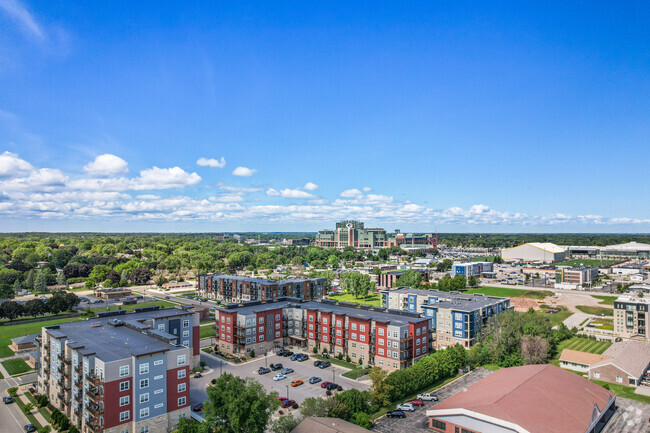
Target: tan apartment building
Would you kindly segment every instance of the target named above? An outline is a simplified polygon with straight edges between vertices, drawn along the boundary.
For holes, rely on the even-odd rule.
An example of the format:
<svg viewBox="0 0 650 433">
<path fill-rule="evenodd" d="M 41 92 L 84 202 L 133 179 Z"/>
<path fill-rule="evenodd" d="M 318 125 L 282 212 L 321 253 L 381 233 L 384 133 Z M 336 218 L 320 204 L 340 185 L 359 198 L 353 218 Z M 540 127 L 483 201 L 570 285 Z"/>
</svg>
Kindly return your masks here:
<svg viewBox="0 0 650 433">
<path fill-rule="evenodd" d="M 650 298 L 625 295 L 627 296 L 620 296 L 614 303 L 614 336 L 626 339 L 633 339 L 646 341 L 650 341 L 650 335 L 647 329 L 649 317 Z"/>
</svg>

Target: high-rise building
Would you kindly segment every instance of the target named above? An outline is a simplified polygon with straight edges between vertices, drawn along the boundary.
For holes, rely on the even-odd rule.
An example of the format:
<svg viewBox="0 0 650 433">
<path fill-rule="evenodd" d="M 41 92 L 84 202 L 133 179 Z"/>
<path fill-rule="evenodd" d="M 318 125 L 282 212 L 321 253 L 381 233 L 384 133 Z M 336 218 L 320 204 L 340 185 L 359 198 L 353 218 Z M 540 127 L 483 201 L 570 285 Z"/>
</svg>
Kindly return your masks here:
<svg viewBox="0 0 650 433">
<path fill-rule="evenodd" d="M 349 220 L 345 221 L 337 222 L 334 230 L 322 230 L 317 233 L 316 238 L 315 245 L 324 248 L 332 248 L 343 249 L 349 246 L 359 249 L 371 250 L 375 251 L 384 248 L 396 246 L 405 248 L 419 246 L 429 246 L 434 249 L 437 245 L 435 234 L 403 234 L 398 230 L 393 234 L 388 234 L 384 228 L 365 228 L 364 223 L 359 221 Z"/>
<path fill-rule="evenodd" d="M 650 335 L 647 328 L 650 317 L 649 309 L 650 305 L 650 299 L 648 298 L 633 296 L 620 296 L 614 303 L 614 336 L 628 339 L 634 339 L 650 341 Z"/>
<path fill-rule="evenodd" d="M 327 278 L 317 278 L 277 280 L 260 278 L 252 278 L 221 274 L 203 274 L 198 277 L 198 295 L 211 299 L 227 302 L 270 301 L 283 297 L 289 297 L 310 300 L 321 299 L 324 294 Z"/>
</svg>

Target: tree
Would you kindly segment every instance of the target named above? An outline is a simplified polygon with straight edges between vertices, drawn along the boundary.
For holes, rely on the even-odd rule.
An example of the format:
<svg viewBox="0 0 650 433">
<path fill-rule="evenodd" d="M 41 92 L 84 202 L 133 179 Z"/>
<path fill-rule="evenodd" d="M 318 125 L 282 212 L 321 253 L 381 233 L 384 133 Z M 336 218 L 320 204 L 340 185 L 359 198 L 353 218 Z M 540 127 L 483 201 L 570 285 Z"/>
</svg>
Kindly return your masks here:
<svg viewBox="0 0 650 433">
<path fill-rule="evenodd" d="M 119 273 L 118 273 L 114 270 L 112 270 L 107 274 L 106 279 L 110 280 L 113 286 L 114 287 L 118 286 L 121 278 Z"/>
<path fill-rule="evenodd" d="M 393 283 L 393 287 L 403 287 L 405 286 L 415 288 L 420 288 L 422 281 L 422 273 L 412 270 L 408 270 L 403 272 L 401 276 Z"/>
<path fill-rule="evenodd" d="M 249 378 L 243 381 L 227 372 L 216 379 L 216 383 L 207 387 L 208 400 L 203 409 L 207 427 L 224 433 L 238 433 L 242 432 L 253 433 L 264 433 L 272 413 L 278 406 L 277 392 L 266 393 L 265 388 L 257 381 Z"/>
<path fill-rule="evenodd" d="M 167 283 L 167 279 L 161 274 L 161 276 L 160 274 L 156 280 L 156 284 L 158 287 L 162 287 L 163 285 Z"/>
<path fill-rule="evenodd" d="M 351 414 L 362 412 L 368 412 L 371 405 L 371 394 L 367 391 L 360 391 L 354 388 L 352 388 L 343 392 L 336 394 L 334 398 L 345 405 Z"/>
<path fill-rule="evenodd" d="M 59 248 L 52 251 L 51 257 L 51 261 L 57 269 L 62 269 L 67 264 L 74 255 L 73 251 L 67 248 Z"/>
<path fill-rule="evenodd" d="M 32 299 L 24 303 L 25 315 L 30 316 L 38 316 L 43 315 L 47 312 L 47 308 L 45 304 L 42 300 L 38 299 Z"/>
<path fill-rule="evenodd" d="M 14 294 L 15 294 L 19 293 L 22 289 L 22 285 L 19 280 L 17 280 L 14 282 L 13 289 Z"/>
<path fill-rule="evenodd" d="M 527 335 L 522 338 L 520 347 L 521 355 L 525 361 L 526 364 L 536 364 L 547 363 L 549 345 L 547 341 L 538 336 Z"/>
<path fill-rule="evenodd" d="M 349 272 L 342 275 L 341 278 L 345 291 L 355 296 L 355 298 L 366 297 L 369 291 L 374 289 L 375 284 L 371 282 L 370 275 L 357 273 L 358 272 Z"/>
<path fill-rule="evenodd" d="M 479 279 L 475 276 L 473 275 L 468 278 L 467 285 L 470 287 L 477 287 L 479 284 Z"/>
<path fill-rule="evenodd" d="M 97 284 L 106 280 L 107 276 L 111 270 L 110 266 L 104 265 L 96 265 L 92 270 L 88 276 L 89 279 L 93 284 Z"/>
<path fill-rule="evenodd" d="M 34 285 L 33 287 L 34 291 L 38 292 L 42 292 L 46 291 L 47 285 L 47 280 L 43 272 L 44 271 L 39 271 L 34 280 Z"/>
<path fill-rule="evenodd" d="M 445 272 L 451 270 L 453 262 L 449 259 L 444 259 L 436 265 L 436 270 L 439 272 Z"/>
<path fill-rule="evenodd" d="M 374 267 L 372 271 L 373 274 L 378 276 L 381 275 L 382 272 L 380 268 L 378 267 Z"/>
<path fill-rule="evenodd" d="M 173 432 L 174 433 L 200 433 L 200 424 L 199 424 L 189 417 L 180 418 Z"/>
<path fill-rule="evenodd" d="M 371 398 L 373 403 L 380 406 L 385 406 L 390 403 L 389 396 L 392 387 L 386 384 L 386 379 L 388 375 L 388 371 L 385 370 L 378 367 L 374 367 L 370 370 L 369 377 L 372 383 L 371 388 Z"/>
<path fill-rule="evenodd" d="M 130 281 L 135 284 L 145 284 L 151 279 L 152 275 L 150 269 L 143 267 L 139 267 L 141 268 L 136 268 L 131 272 L 130 277 Z"/>
<path fill-rule="evenodd" d="M 33 270 L 30 270 L 27 274 L 26 278 L 25 279 L 25 288 L 28 290 L 33 290 L 34 286 L 34 279 L 35 279 Z"/>
<path fill-rule="evenodd" d="M 467 280 L 465 276 L 464 275 L 456 274 L 452 279 L 452 290 L 457 291 L 462 291 L 466 289 L 467 285 Z"/>
<path fill-rule="evenodd" d="M 328 417 L 335 403 L 332 398 L 325 399 L 317 397 L 307 397 L 303 402 L 300 409 L 301 413 L 304 417 Z"/>
<path fill-rule="evenodd" d="M 362 412 L 358 412 L 354 414 L 352 421 L 352 422 L 362 427 L 362 428 L 369 429 L 372 425 L 370 418 L 370 416 L 366 413 Z"/>
<path fill-rule="evenodd" d="M 4 317 L 10 320 L 15 319 L 24 315 L 24 309 L 23 305 L 13 301 L 8 301 L 0 304 L 0 316 Z"/>
<path fill-rule="evenodd" d="M 59 272 L 57 275 L 56 280 L 58 285 L 66 285 L 66 284 L 67 278 L 66 280 L 65 275 L 63 272 Z"/>
<path fill-rule="evenodd" d="M 15 297 L 15 291 L 13 287 L 11 285 L 7 284 L 0 284 L 0 298 L 3 299 L 11 299 Z"/>
<path fill-rule="evenodd" d="M 301 417 L 296 418 L 290 412 L 289 414 L 282 416 L 277 420 L 271 423 L 270 430 L 271 433 L 290 433 L 302 421 Z"/>
<path fill-rule="evenodd" d="M 68 304 L 64 296 L 60 292 L 56 292 L 52 297 L 48 298 L 46 302 L 46 306 L 48 311 L 53 314 L 57 314 L 68 309 Z"/>
</svg>

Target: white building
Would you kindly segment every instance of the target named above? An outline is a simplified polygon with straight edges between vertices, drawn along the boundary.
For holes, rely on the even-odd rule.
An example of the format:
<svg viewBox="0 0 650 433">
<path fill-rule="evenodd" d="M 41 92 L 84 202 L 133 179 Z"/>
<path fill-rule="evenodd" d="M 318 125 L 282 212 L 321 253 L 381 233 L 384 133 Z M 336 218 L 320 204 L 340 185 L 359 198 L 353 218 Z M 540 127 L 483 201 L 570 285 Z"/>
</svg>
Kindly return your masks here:
<svg viewBox="0 0 650 433">
<path fill-rule="evenodd" d="M 567 249 L 551 243 L 543 243 L 534 242 L 521 245 L 515 247 L 502 250 L 501 255 L 504 260 L 518 260 L 528 262 L 537 262 L 552 263 L 566 259 L 568 255 Z"/>
</svg>

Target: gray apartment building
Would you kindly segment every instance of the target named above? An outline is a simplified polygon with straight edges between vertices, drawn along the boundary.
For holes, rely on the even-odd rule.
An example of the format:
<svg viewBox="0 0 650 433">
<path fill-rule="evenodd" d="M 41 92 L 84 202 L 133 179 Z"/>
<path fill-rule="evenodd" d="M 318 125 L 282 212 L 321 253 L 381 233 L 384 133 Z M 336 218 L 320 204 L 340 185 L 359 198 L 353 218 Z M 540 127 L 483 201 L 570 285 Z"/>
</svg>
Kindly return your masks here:
<svg viewBox="0 0 650 433">
<path fill-rule="evenodd" d="M 199 283 L 197 291 L 199 295 L 211 299 L 227 302 L 272 301 L 282 297 L 288 297 L 309 300 L 321 299 L 324 294 L 327 278 L 300 278 L 281 280 L 243 277 L 224 274 L 201 274 L 198 278 Z"/>
</svg>

